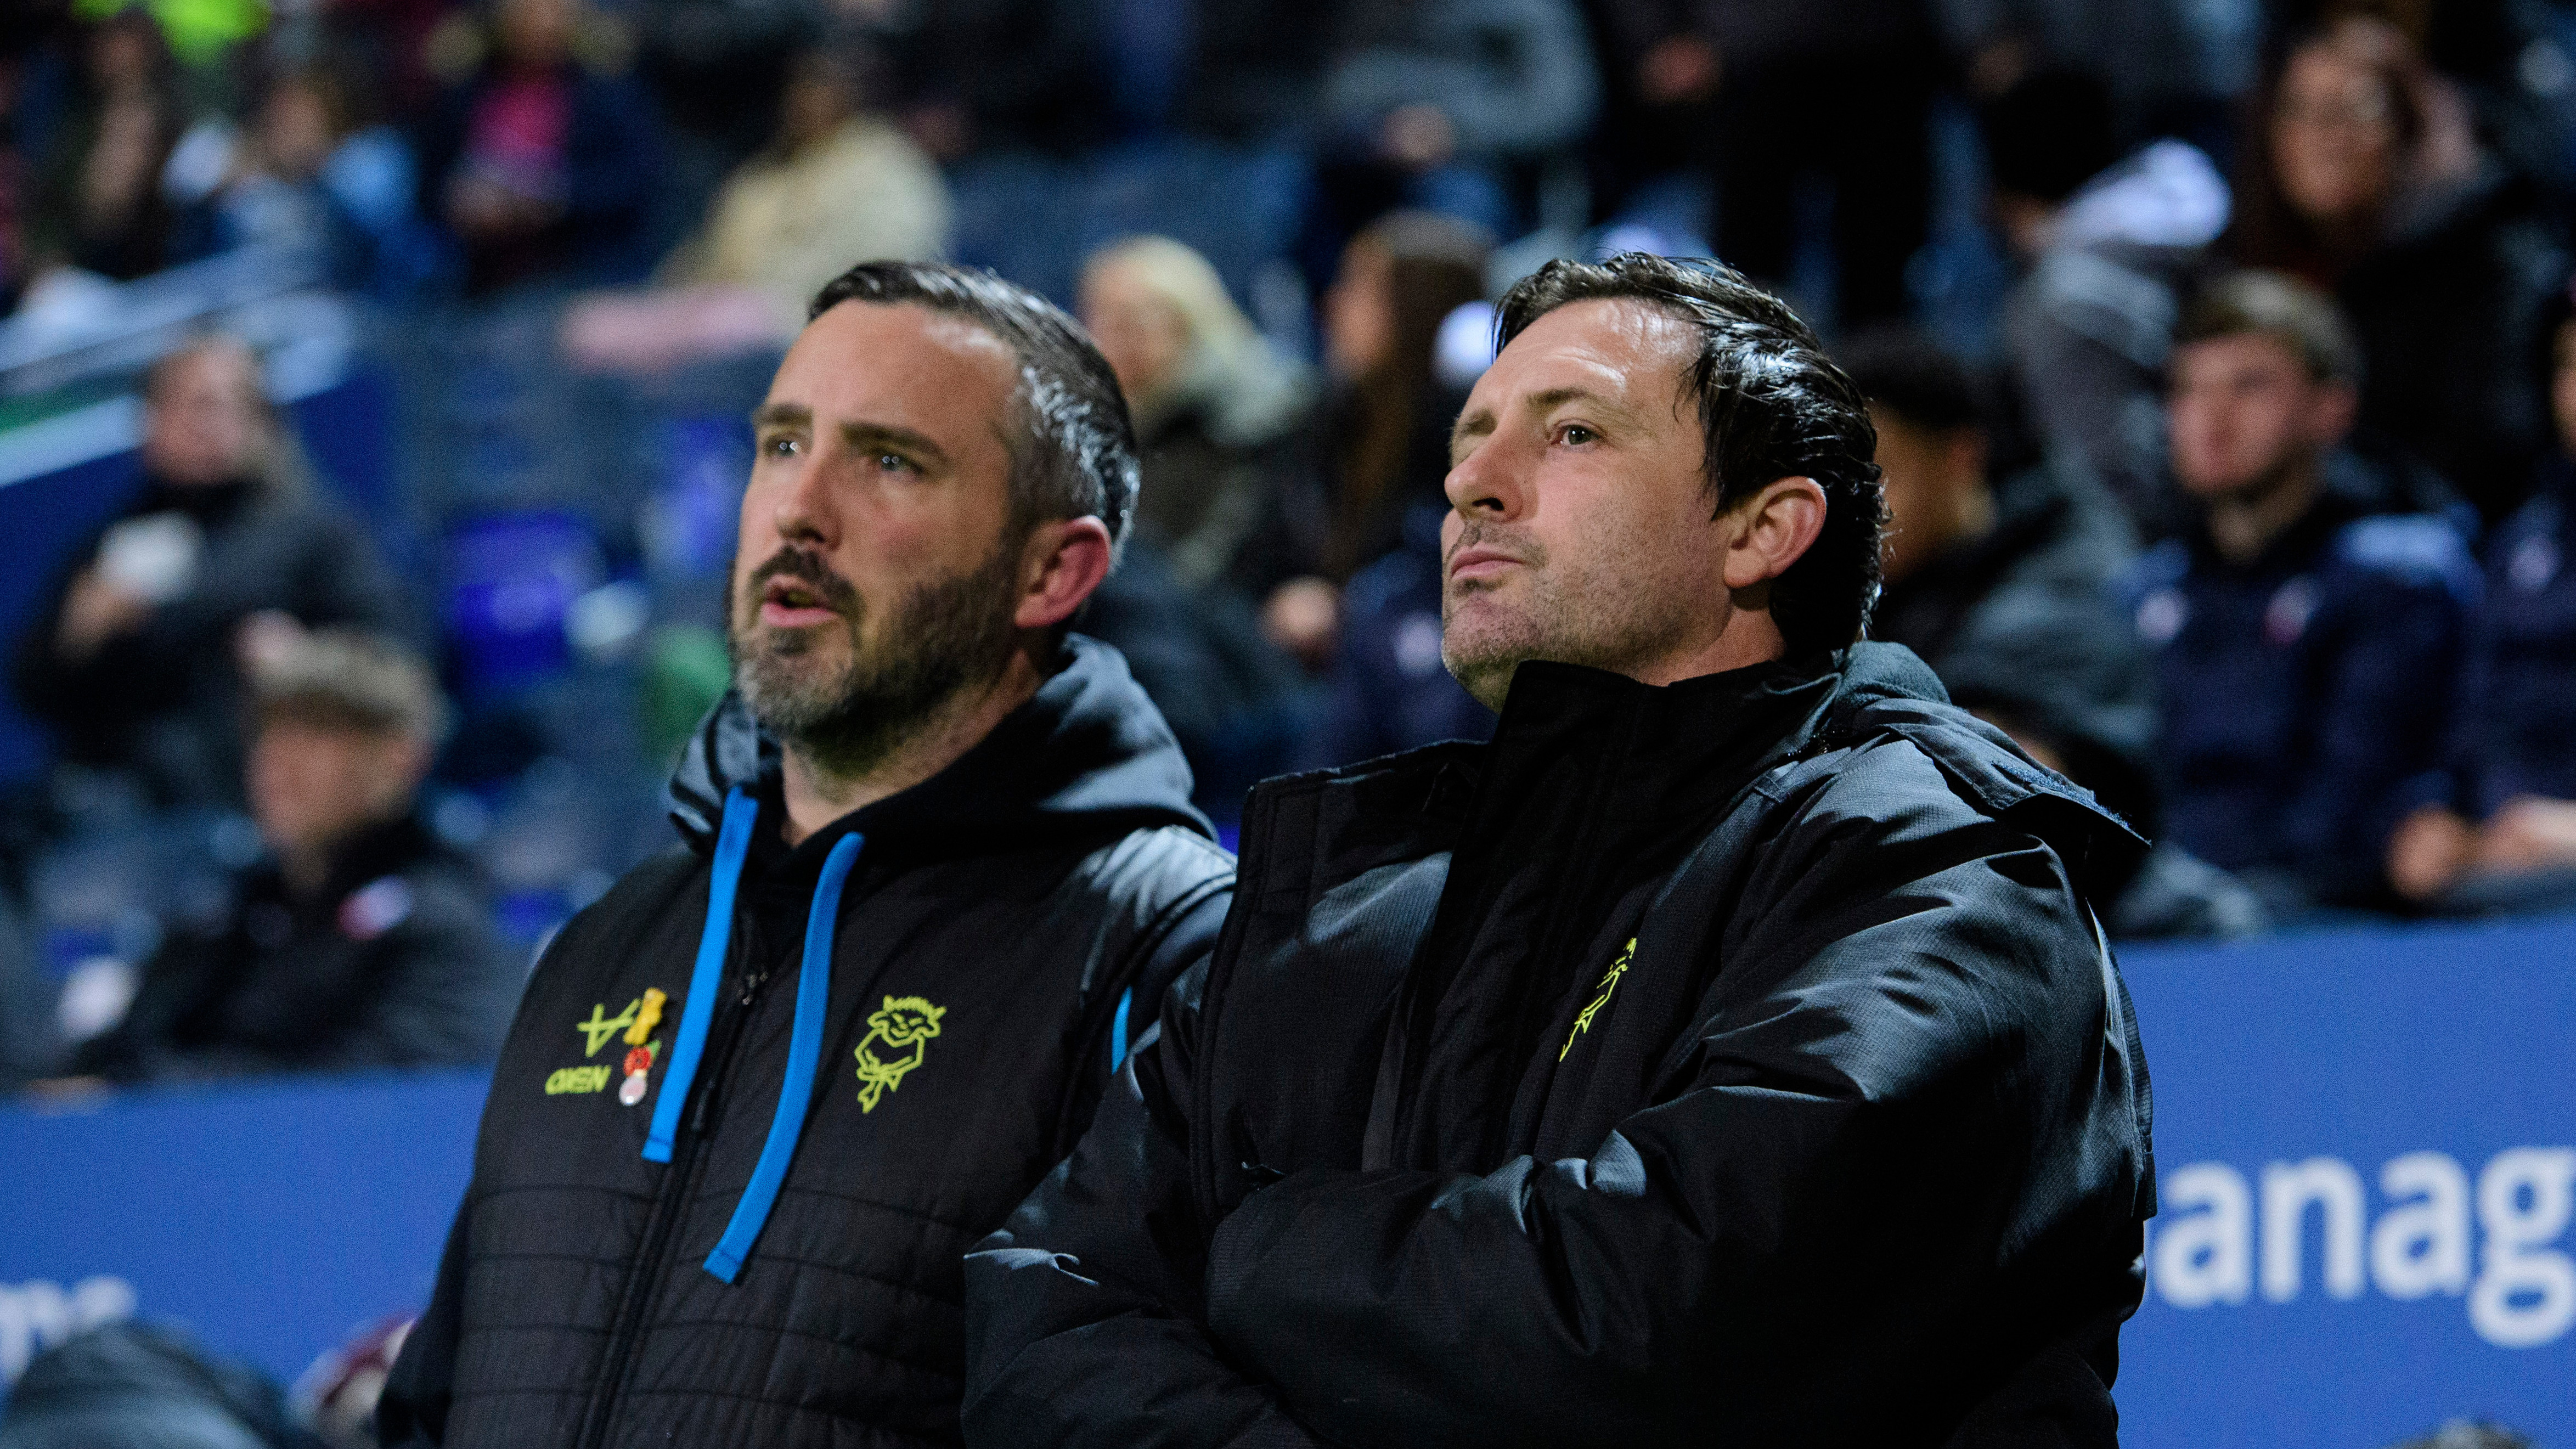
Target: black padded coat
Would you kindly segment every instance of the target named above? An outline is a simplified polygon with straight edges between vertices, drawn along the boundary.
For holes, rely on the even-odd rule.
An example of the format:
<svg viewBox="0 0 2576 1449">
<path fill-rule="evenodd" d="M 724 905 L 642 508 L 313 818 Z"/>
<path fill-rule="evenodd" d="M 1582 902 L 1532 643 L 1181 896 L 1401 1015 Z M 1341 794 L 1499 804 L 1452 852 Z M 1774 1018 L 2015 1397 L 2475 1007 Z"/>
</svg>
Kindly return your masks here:
<svg viewBox="0 0 2576 1449">
<path fill-rule="evenodd" d="M 1491 745 L 1447 745 L 1260 787 L 1246 816 L 1239 892 L 1215 956 L 1184 978 L 1078 1150 L 968 1262 L 967 1442 L 977 1446 L 2111 1445 L 2118 1328 L 2139 1302 L 2143 1221 L 2152 1209 L 2148 1091 L 2125 991 L 2085 903 L 2090 882 L 2138 848 L 2125 827 L 1943 698 L 1929 670 L 1896 645 L 1650 686 L 1574 665 L 1523 665 Z"/>
<path fill-rule="evenodd" d="M 789 851 L 775 836 L 776 758 L 730 700 L 704 726 L 672 789 L 685 846 L 641 867 L 565 927 L 538 965 L 492 1083 L 468 1194 L 451 1233 L 433 1301 L 406 1343 L 379 1411 L 385 1442 L 518 1449 L 661 1445 L 853 1446 L 956 1443 L 963 1361 L 961 1257 L 1072 1147 L 1111 1076 L 1121 1001 L 1150 1003 L 1211 945 L 1228 897 L 1232 866 L 1188 803 L 1190 777 L 1166 728 L 1113 649 L 1075 636 L 1068 664 L 978 746 L 932 780 L 859 811 Z M 707 1264 L 752 1181 L 780 1106 L 811 901 L 824 854 L 854 831 L 865 841 L 840 891 L 819 1067 L 788 1172 L 735 1280 L 723 1281 Z M 738 784 L 767 800 L 741 886 L 719 997 L 666 1165 L 641 1155 L 671 1068 L 709 896 L 718 803 Z M 661 1021 L 640 1026 L 648 987 L 669 997 Z M 622 1081 L 640 1059 L 649 1089 L 628 1105 Z"/>
</svg>

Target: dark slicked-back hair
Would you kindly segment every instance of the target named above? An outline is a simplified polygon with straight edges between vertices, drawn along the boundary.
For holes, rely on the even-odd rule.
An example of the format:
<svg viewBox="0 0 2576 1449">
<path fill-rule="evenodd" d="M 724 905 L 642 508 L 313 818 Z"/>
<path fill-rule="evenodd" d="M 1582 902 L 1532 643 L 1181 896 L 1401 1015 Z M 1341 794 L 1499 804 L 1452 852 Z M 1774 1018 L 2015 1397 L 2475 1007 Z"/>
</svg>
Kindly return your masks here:
<svg viewBox="0 0 2576 1449">
<path fill-rule="evenodd" d="M 1635 300 L 1661 308 L 1698 327 L 1701 347 L 1679 382 L 1685 396 L 1694 400 L 1705 434 L 1707 484 L 1714 511 L 1720 514 L 1779 478 L 1804 475 L 1819 484 L 1828 504 L 1822 531 L 1811 547 L 1772 583 L 1771 614 L 1792 654 L 1843 648 L 1861 636 L 1877 598 L 1885 507 L 1880 468 L 1873 462 L 1876 436 L 1859 389 L 1825 355 L 1813 331 L 1784 303 L 1718 262 L 1678 262 L 1645 253 L 1625 253 L 1597 263 L 1552 262 L 1511 288 L 1499 305 L 1498 332 L 1504 346 L 1543 315 L 1567 304 L 1596 300 Z"/>
<path fill-rule="evenodd" d="M 1020 370 L 1013 405 L 1019 416 L 1005 437 L 1013 462 L 1010 484 L 1015 524 L 1023 528 L 1041 521 L 1096 516 L 1107 526 L 1114 545 L 1124 540 L 1136 501 L 1139 476 L 1137 449 L 1128 408 L 1109 364 L 1075 321 L 1044 298 L 987 272 L 925 262 L 871 261 L 854 267 L 822 288 L 809 308 L 809 320 L 844 302 L 921 306 L 968 321 L 1012 349 Z"/>
</svg>

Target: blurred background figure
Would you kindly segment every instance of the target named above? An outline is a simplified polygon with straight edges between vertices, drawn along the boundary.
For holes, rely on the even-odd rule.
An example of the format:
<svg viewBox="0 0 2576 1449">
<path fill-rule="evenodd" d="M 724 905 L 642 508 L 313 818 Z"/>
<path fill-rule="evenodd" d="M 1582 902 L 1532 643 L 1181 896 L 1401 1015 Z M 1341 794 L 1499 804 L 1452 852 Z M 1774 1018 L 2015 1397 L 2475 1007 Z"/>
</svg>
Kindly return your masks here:
<svg viewBox="0 0 2576 1449">
<path fill-rule="evenodd" d="M 1846 329 L 1903 317 L 1909 309 L 1905 267 L 1928 235 L 1934 189 L 1930 117 L 1943 53 L 1932 10 L 1923 0 L 1815 0 L 1797 5 L 1755 0 L 1642 0 L 1609 11 L 1636 60 L 1638 90 L 1651 105 L 1705 105 L 1709 122 L 1701 154 L 1716 194 L 1716 215 L 1708 229 L 1722 258 L 1773 287 L 1790 283 L 1811 195 L 1828 207 L 1833 305 L 1808 297 L 1804 305 Z"/>
<path fill-rule="evenodd" d="M 143 276 L 165 263 L 171 212 L 160 185 L 164 168 L 186 125 L 175 65 L 158 25 L 141 10 L 124 10 L 81 36 L 75 94 L 54 144 L 33 219 L 35 270 L 61 264 L 120 280 Z"/>
<path fill-rule="evenodd" d="M 1447 472 L 1449 427 L 1474 378 L 1443 377 L 1438 364 L 1441 328 L 1459 308 L 1483 302 L 1491 236 L 1474 226 L 1433 213 L 1405 210 L 1388 215 L 1364 230 L 1345 248 L 1333 286 L 1323 299 L 1324 355 L 1332 386 L 1322 414 L 1331 478 L 1322 527 L 1319 574 L 1272 596 L 1264 619 L 1273 637 L 1318 667 L 1330 657 L 1337 620 L 1336 588 L 1357 570 L 1404 542 L 1404 516 L 1413 507 L 1447 508 L 1439 487 Z"/>
<path fill-rule="evenodd" d="M 1567 0 L 1345 0 L 1338 8 L 1333 53 L 1322 78 L 1319 121 L 1325 136 L 1320 182 L 1329 247 L 1387 211 L 1407 207 L 1436 211 L 1504 236 L 1521 230 L 1507 169 L 1577 142 L 1596 111 L 1597 83 L 1582 18 Z"/>
<path fill-rule="evenodd" d="M 253 670 L 253 733 L 245 791 L 268 855 L 242 877 L 234 897 L 211 919 L 180 923 L 142 971 L 140 986 L 121 1024 L 73 1051 L 69 1074 L 121 1082 L 266 1072 L 472 1064 L 490 1059 L 505 1034 L 524 972 L 493 936 L 483 892 L 471 866 L 440 844 L 417 814 L 418 792 L 445 726 L 445 708 L 426 665 L 385 640 L 327 629 L 280 646 Z"/>
<path fill-rule="evenodd" d="M 2171 0 L 1942 0 L 1937 9 L 1948 39 L 1958 51 L 1970 99 L 1983 102 L 2009 92 L 2037 74 L 2073 72 L 2102 77 L 2117 146 L 2124 152 L 2161 137 L 2206 146 L 2226 136 L 2231 106 L 2249 85 L 2260 39 L 2256 7 Z"/>
<path fill-rule="evenodd" d="M 2382 20 L 2349 14 L 2292 39 L 2264 86 L 2243 147 L 2235 218 L 2223 246 L 2234 263 L 2292 273 L 2332 293 L 2349 319 L 2361 348 L 2360 424 L 2429 465 L 2492 521 L 2509 512 L 2524 496 L 2548 431 L 2524 372 L 2536 347 L 2541 308 L 2568 268 L 2560 237 L 2528 179 L 2514 174 L 2480 144 L 2469 107 L 2454 85 L 2431 72 L 2402 31 Z"/>
<path fill-rule="evenodd" d="M 929 158 L 873 103 L 871 69 L 861 55 L 833 49 L 804 50 L 791 65 L 779 102 L 777 129 L 766 146 L 729 176 L 697 234 L 664 267 L 665 278 L 673 283 L 751 288 L 763 292 L 801 323 L 805 303 L 855 258 L 934 259 L 947 251 L 951 206 L 943 180 Z"/>
<path fill-rule="evenodd" d="M 1119 647 L 1179 738 L 1199 783 L 1195 797 L 1219 816 L 1231 815 L 1253 782 L 1290 766 L 1310 712 L 1301 666 L 1263 630 L 1259 609 L 1287 581 L 1312 570 L 1318 490 L 1310 431 L 1315 392 L 1305 370 L 1280 357 L 1258 333 L 1204 257 L 1168 237 L 1130 238 L 1094 254 L 1083 271 L 1078 312 L 1121 381 L 1139 439 L 1141 486 L 1120 567 L 1096 594 L 1080 626 Z"/>
<path fill-rule="evenodd" d="M 305 629 L 341 624 L 406 635 L 411 615 L 402 589 L 357 521 L 316 492 L 299 448 L 266 394 L 257 359 L 239 342 L 217 339 L 194 343 L 159 360 L 146 377 L 139 460 L 144 482 L 134 502 L 88 545 L 18 649 L 16 688 L 22 705 L 58 728 L 67 759 L 134 775 L 154 801 L 167 805 L 229 804 L 240 801 L 242 673 Z"/>
<path fill-rule="evenodd" d="M 459 78 L 442 97 L 424 133 L 423 204 L 449 227 L 463 253 L 468 291 L 479 293 L 537 280 L 632 281 L 648 268 L 653 255 L 645 226 L 662 152 L 652 103 L 631 78 L 614 68 L 616 56 L 582 56 L 584 15 L 576 0 L 492 0 L 487 31 L 455 31 Z M 604 50 L 616 42 L 594 29 L 588 44 Z"/>
<path fill-rule="evenodd" d="M 2387 904 L 2387 846 L 2401 819 L 2442 792 L 2441 755 L 2466 660 L 2478 585 L 2466 544 L 2443 517 L 2388 514 L 2339 451 L 2357 411 L 2359 352 L 2329 300 L 2278 273 L 2238 273 L 2215 282 L 2187 307 L 2177 333 L 2169 418 L 2174 476 L 2200 510 L 2195 528 L 2143 558 L 2132 579 L 2136 627 L 2157 661 L 2163 712 L 2158 751 L 2165 778 L 2163 820 L 2170 839 L 2245 878 L 2285 918 L 2315 907 Z"/>
<path fill-rule="evenodd" d="M 1845 349 L 1841 362 L 1870 403 L 1890 516 L 1882 594 L 1870 636 L 1907 646 L 1931 664 L 1956 702 L 2005 731 L 2034 758 L 2079 782 L 2151 837 L 2161 834 L 2155 769 L 2156 691 L 2152 661 L 2117 606 L 2116 588 L 2138 553 L 2134 534 L 2118 507 L 2080 472 L 2041 464 L 1999 481 L 1990 474 L 1989 406 L 1969 370 L 1920 333 L 1892 329 L 1863 335 Z M 2111 901 L 2106 926 L 2128 937 L 2243 935 L 2262 929 L 2263 913 L 2250 892 L 2166 841 Z"/>
<path fill-rule="evenodd" d="M 582 302 L 565 319 L 566 351 L 593 368 L 661 371 L 693 358 L 780 347 L 797 332 L 813 294 L 857 259 L 935 259 L 947 253 L 953 206 L 944 180 L 928 156 L 871 101 L 871 66 L 851 52 L 817 47 L 800 53 L 788 71 L 772 139 L 728 176 L 696 231 L 660 264 L 654 293 L 605 295 Z"/>
<path fill-rule="evenodd" d="M 2576 904 L 2576 693 L 2576 460 L 2576 319 L 2576 302 L 2562 289 L 2546 316 L 2548 393 L 2558 445 L 2541 467 L 2533 496 L 2492 534 L 2487 547 L 2485 604 L 2458 708 L 2451 797 L 2410 815 L 2391 846 L 2391 875 L 2403 895 L 2442 909 L 2466 912 L 2550 909 Z"/>
<path fill-rule="evenodd" d="M 1491 321 L 1482 286 L 1489 239 L 1472 229 L 1430 213 L 1404 212 L 1387 216 L 1352 241 L 1325 305 L 1325 348 L 1337 388 L 1327 414 L 1337 473 L 1325 531 L 1323 577 L 1293 581 L 1274 597 L 1267 617 L 1278 637 L 1318 664 L 1330 660 L 1327 704 L 1309 755 L 1320 763 L 1365 758 L 1445 738 L 1484 738 L 1494 720 L 1447 672 L 1438 650 L 1441 581 L 1439 527 L 1445 512 L 1451 423 L 1491 354 Z"/>
<path fill-rule="evenodd" d="M 391 128 L 365 120 L 364 98 L 351 74 L 331 65 L 315 64 L 280 72 L 264 89 L 245 128 L 218 120 L 202 121 L 188 132 L 170 158 L 163 189 L 177 210 L 170 251 L 177 261 L 259 246 L 307 258 L 337 284 L 398 297 L 424 282 L 436 264 L 431 241 L 416 210 L 417 173 L 409 148 Z"/>
<path fill-rule="evenodd" d="M 1083 274 L 1079 313 L 1125 390 L 1139 441 L 1143 474 L 1134 535 L 1162 551 L 1177 583 L 1194 593 L 1223 588 L 1256 605 L 1288 579 L 1313 572 L 1319 543 L 1307 532 L 1317 515 L 1321 490 L 1310 451 L 1314 387 L 1303 369 L 1278 356 L 1232 299 L 1214 268 L 1199 254 L 1168 238 L 1144 236 L 1095 252 Z"/>
<path fill-rule="evenodd" d="M 2152 539 L 2180 529 L 2184 513 L 2166 474 L 2163 384 L 2177 311 L 2229 216 L 2229 190 L 2209 157 L 2185 141 L 2161 139 L 2123 155 L 2112 92 L 2096 74 L 2072 70 L 2042 70 L 2023 77 L 1987 102 L 1978 114 L 1992 179 L 1991 212 L 2006 246 L 2024 272 L 2004 302 L 2001 318 L 2002 356 L 2012 403 L 2046 455 L 2090 474 Z"/>
</svg>

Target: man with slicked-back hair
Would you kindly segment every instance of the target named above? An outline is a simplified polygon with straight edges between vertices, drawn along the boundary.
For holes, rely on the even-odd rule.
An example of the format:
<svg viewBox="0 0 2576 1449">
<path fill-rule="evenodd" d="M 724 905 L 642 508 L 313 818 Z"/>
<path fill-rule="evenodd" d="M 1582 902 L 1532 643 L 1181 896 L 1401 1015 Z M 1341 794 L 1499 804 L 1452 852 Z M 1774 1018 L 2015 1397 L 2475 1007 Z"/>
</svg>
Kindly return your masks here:
<svg viewBox="0 0 2576 1449">
<path fill-rule="evenodd" d="M 968 1262 L 967 1442 L 982 1446 L 2111 1446 L 2118 1328 L 2139 1301 L 2143 1220 L 2152 1207 L 2145 1064 L 2091 901 L 2140 843 L 2089 797 L 1960 709 L 1913 654 L 1860 640 L 1875 592 L 1883 499 L 1864 402 L 1790 310 L 1726 270 L 1630 254 L 1596 265 L 1550 264 L 1501 303 L 1502 350 L 1456 420 L 1444 537 L 1445 663 L 1501 719 L 1490 744 L 1450 744 L 1259 787 L 1245 817 L 1240 891 L 1213 956 L 1184 975 L 1076 1152 Z"/>
</svg>

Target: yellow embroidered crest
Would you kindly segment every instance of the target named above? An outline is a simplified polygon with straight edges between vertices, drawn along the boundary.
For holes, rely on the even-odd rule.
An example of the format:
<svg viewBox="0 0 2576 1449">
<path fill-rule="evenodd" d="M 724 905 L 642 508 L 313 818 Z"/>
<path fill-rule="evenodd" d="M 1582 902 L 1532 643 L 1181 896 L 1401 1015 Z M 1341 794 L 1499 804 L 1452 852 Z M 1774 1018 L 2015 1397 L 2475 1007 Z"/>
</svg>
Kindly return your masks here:
<svg viewBox="0 0 2576 1449">
<path fill-rule="evenodd" d="M 1576 1037 L 1587 1032 L 1597 1013 L 1608 1003 L 1620 979 L 1631 962 L 1637 940 L 1631 937 L 1598 985 L 1598 992 L 1579 1014 L 1560 1053 L 1560 1062 L 1569 1054 Z"/>
<path fill-rule="evenodd" d="M 903 1077 L 923 1062 L 928 1040 L 939 1035 L 945 1010 L 918 996 L 883 997 L 884 1007 L 866 1018 L 871 1030 L 855 1050 L 862 1113 L 871 1112 L 885 1093 L 898 1088 Z"/>
</svg>

